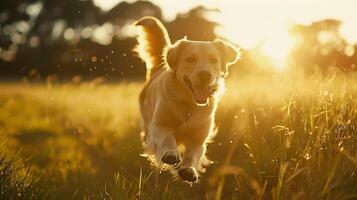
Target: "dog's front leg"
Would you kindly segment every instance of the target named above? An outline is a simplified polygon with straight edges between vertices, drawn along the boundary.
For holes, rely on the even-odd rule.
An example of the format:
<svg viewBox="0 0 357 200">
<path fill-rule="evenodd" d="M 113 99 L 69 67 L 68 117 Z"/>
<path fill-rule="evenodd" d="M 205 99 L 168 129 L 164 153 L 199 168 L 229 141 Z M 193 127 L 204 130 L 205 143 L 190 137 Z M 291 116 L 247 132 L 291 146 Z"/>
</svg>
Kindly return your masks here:
<svg viewBox="0 0 357 200">
<path fill-rule="evenodd" d="M 198 175 L 197 171 L 201 166 L 201 160 L 205 157 L 206 145 L 205 143 L 206 139 L 211 132 L 212 131 L 211 127 L 213 126 L 213 122 L 210 118 L 208 121 L 201 123 L 195 127 L 191 127 L 188 131 L 186 139 L 182 141 L 185 147 L 185 150 L 183 155 L 182 162 L 180 168 L 178 172 L 181 178 L 189 182 L 194 182 L 198 180 Z"/>
<path fill-rule="evenodd" d="M 176 164 L 180 162 L 179 154 L 177 149 L 177 145 L 175 139 L 173 135 L 174 131 L 171 128 L 167 127 L 161 126 L 158 124 L 153 123 L 149 130 L 149 149 L 150 147 L 152 153 L 155 154 L 157 160 L 160 160 L 164 163 L 172 165 Z"/>
<path fill-rule="evenodd" d="M 205 149 L 204 144 L 200 144 L 190 143 L 185 145 L 185 150 L 182 163 L 181 164 L 180 168 L 178 171 L 179 175 L 185 180 L 189 182 L 195 182 L 198 178 L 197 170 L 200 160 L 202 157 L 204 153 Z"/>
</svg>

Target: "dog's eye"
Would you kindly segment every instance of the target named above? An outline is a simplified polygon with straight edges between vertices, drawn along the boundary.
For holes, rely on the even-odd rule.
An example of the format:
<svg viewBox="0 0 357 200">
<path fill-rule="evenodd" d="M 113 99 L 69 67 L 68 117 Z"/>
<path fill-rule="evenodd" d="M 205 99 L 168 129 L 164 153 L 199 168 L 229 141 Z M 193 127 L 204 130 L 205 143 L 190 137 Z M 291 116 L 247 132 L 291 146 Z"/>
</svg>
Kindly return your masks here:
<svg viewBox="0 0 357 200">
<path fill-rule="evenodd" d="M 214 58 L 210 58 L 209 61 L 210 63 L 215 64 L 218 62 L 218 59 L 213 57 Z"/>
<path fill-rule="evenodd" d="M 189 56 L 191 57 L 187 57 L 186 60 L 185 58 L 186 62 L 190 63 L 194 63 L 198 60 L 197 59 L 195 56 Z"/>
</svg>

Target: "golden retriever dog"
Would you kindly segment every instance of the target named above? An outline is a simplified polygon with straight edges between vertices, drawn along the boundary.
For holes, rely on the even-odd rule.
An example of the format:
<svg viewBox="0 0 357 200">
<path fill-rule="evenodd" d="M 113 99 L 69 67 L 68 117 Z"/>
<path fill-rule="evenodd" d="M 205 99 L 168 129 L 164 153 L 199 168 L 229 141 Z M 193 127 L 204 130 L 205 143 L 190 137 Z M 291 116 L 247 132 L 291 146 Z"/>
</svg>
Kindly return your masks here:
<svg viewBox="0 0 357 200">
<path fill-rule="evenodd" d="M 139 28 L 137 52 L 146 63 L 147 69 L 147 82 L 140 95 L 140 106 L 142 118 L 144 145 L 146 153 L 156 166 L 171 166 L 185 182 L 196 182 L 198 178 L 198 172 L 204 172 L 204 167 L 208 164 L 205 153 L 207 143 L 214 134 L 214 120 L 218 99 L 224 85 L 224 77 L 228 71 L 228 66 L 236 62 L 240 56 L 238 48 L 229 43 L 219 39 L 212 41 L 191 41 L 183 38 L 172 45 L 167 31 L 161 22 L 153 17 L 145 17 L 134 23 Z"/>
</svg>

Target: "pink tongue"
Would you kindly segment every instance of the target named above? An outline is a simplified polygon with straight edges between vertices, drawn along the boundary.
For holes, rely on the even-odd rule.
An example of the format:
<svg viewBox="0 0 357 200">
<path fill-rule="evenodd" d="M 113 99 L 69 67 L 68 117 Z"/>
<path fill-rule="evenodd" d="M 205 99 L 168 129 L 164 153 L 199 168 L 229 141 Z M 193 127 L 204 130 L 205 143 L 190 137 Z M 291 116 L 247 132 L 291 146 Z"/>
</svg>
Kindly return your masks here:
<svg viewBox="0 0 357 200">
<path fill-rule="evenodd" d="M 207 98 L 209 98 L 210 94 L 210 92 L 207 86 L 196 86 L 194 89 L 195 93 L 195 97 L 197 101 L 197 103 L 205 103 L 207 102 Z"/>
</svg>

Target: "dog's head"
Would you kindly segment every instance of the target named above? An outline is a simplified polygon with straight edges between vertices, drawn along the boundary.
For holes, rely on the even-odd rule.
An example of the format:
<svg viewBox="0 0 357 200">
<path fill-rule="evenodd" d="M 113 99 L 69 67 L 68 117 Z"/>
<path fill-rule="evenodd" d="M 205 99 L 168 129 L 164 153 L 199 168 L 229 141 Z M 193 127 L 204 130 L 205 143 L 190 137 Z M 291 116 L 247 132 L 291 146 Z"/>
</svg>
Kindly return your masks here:
<svg viewBox="0 0 357 200">
<path fill-rule="evenodd" d="M 240 56 L 239 49 L 227 42 L 222 40 L 216 40 L 211 42 L 195 41 L 191 41 L 183 39 L 168 47 L 166 54 L 167 62 L 171 69 L 174 70 L 177 78 L 191 93 L 196 104 L 201 105 L 206 105 L 209 100 L 219 88 L 219 83 L 222 82 L 222 76 L 227 74 L 229 65 L 230 65 L 237 61 Z"/>
</svg>

